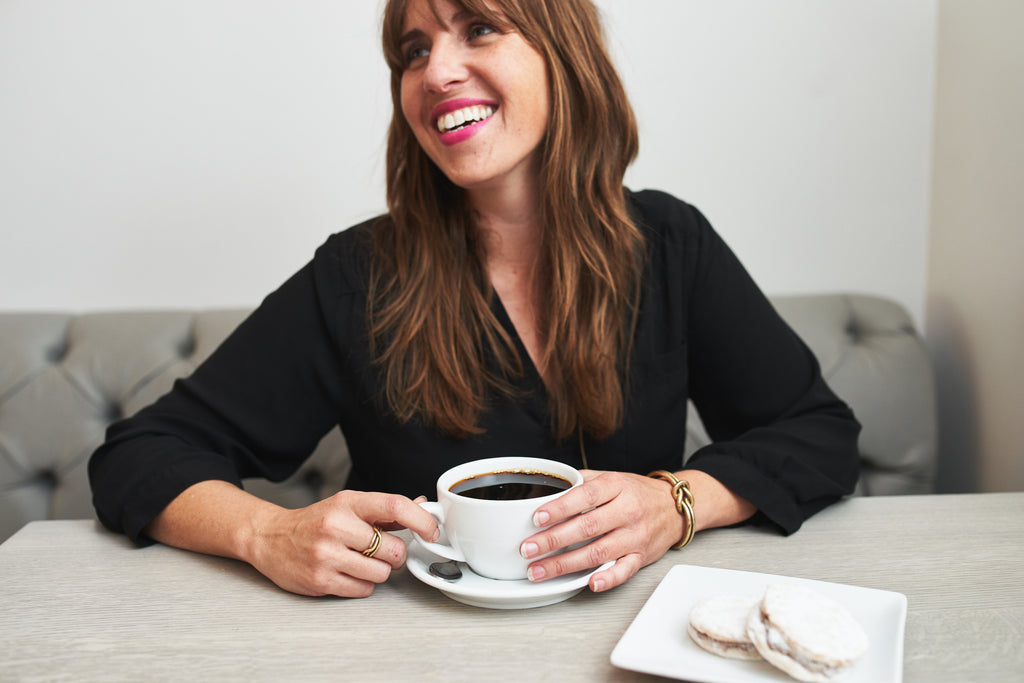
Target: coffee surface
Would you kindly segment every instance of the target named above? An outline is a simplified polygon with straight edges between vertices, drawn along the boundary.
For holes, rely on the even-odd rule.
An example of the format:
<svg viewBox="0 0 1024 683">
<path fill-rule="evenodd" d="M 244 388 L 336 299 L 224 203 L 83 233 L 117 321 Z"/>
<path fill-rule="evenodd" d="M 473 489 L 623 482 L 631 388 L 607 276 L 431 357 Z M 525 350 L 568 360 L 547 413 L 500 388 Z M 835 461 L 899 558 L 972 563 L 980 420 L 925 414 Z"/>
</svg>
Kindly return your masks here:
<svg viewBox="0 0 1024 683">
<path fill-rule="evenodd" d="M 517 500 L 542 497 L 563 491 L 571 487 L 571 483 L 562 477 L 553 474 L 541 472 L 524 472 L 504 471 L 477 475 L 462 480 L 452 485 L 449 489 L 452 493 L 468 497 L 487 500 Z"/>
</svg>

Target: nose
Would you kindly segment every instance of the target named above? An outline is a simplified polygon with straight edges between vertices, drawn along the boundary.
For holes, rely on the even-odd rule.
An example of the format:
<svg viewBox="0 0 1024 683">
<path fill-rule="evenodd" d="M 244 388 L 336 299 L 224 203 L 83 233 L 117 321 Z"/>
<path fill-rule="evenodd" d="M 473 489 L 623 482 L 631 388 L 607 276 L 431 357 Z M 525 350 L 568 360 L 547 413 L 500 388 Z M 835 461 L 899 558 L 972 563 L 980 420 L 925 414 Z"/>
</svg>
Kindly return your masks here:
<svg viewBox="0 0 1024 683">
<path fill-rule="evenodd" d="M 446 40 L 438 40 L 432 45 L 424 73 L 424 86 L 431 92 L 445 92 L 466 79 L 468 71 L 463 52 L 457 46 Z"/>
</svg>

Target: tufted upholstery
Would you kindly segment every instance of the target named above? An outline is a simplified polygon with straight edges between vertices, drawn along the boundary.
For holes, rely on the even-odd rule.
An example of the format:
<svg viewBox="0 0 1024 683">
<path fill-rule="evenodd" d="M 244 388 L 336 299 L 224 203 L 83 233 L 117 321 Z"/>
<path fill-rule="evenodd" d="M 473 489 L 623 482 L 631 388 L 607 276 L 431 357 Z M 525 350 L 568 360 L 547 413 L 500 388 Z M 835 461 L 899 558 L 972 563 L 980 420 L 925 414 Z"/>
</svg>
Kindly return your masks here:
<svg viewBox="0 0 1024 683">
<path fill-rule="evenodd" d="M 204 312 L 167 311 L 98 313 L 81 315 L 0 313 L 0 542 L 27 522 L 38 519 L 90 517 L 94 516 L 86 470 L 88 458 L 103 439 L 107 424 L 123 415 L 130 415 L 168 390 L 175 379 L 191 372 L 247 315 L 247 310 L 224 310 Z M 314 454 L 293 477 L 279 485 L 256 479 L 245 482 L 247 490 L 292 508 L 307 504 L 342 489 L 350 471 L 344 441 L 337 428 L 323 438 Z"/>
<path fill-rule="evenodd" d="M 865 295 L 836 294 L 774 297 L 772 301 L 776 308 L 813 351 L 831 388 L 850 405 L 863 427 L 859 442 L 862 470 L 856 493 L 862 495 L 922 494 L 933 492 L 937 450 L 936 396 L 933 373 L 928 353 L 907 312 L 894 301 Z M 691 403 L 686 450 L 687 455 L 709 440 Z"/>
<path fill-rule="evenodd" d="M 192 371 L 248 313 L 242 310 L 118 312 L 84 314 L 0 313 L 0 542 L 31 519 L 92 517 L 93 513 L 86 473 L 87 458 L 103 439 L 106 426 L 119 416 L 131 414 L 169 389 L 174 379 Z M 928 356 L 905 311 L 891 301 L 856 295 L 777 297 L 772 301 L 814 351 L 832 388 L 851 405 L 864 426 L 860 444 L 865 469 L 857 491 L 865 495 L 931 492 L 936 451 L 935 396 Z M 349 469 L 345 443 L 337 428 L 325 437 L 311 458 L 287 482 L 246 481 L 247 490 L 290 507 L 305 505 L 343 488 Z M 707 439 L 693 412 L 686 449 L 689 453 Z"/>
</svg>

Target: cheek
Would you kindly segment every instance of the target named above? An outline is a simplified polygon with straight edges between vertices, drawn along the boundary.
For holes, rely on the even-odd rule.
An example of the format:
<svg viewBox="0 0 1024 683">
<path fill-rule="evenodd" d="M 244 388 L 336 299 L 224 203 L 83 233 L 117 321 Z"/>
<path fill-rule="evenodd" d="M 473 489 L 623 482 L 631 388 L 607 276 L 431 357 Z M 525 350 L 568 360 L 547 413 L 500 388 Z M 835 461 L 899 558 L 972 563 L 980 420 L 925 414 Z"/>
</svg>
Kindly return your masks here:
<svg viewBox="0 0 1024 683">
<path fill-rule="evenodd" d="M 531 119 L 534 124 L 546 127 L 549 122 L 551 106 L 551 92 L 550 79 L 546 65 L 539 54 L 533 54 L 529 63 L 530 67 L 522 70 L 520 74 L 521 84 L 520 91 L 529 98 L 530 105 Z"/>
<path fill-rule="evenodd" d="M 524 83 L 521 91 L 523 95 L 523 101 L 527 103 L 528 118 L 525 122 L 539 133 L 546 129 L 550 122 L 551 110 L 550 93 L 546 81 L 532 80 Z"/>
</svg>

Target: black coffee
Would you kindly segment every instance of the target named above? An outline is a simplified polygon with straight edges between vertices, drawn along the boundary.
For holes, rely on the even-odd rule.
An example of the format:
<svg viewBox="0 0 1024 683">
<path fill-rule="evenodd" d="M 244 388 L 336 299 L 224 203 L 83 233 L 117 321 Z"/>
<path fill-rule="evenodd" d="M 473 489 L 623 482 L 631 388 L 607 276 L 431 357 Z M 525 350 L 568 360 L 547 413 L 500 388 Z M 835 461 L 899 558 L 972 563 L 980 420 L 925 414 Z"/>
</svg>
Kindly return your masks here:
<svg viewBox="0 0 1024 683">
<path fill-rule="evenodd" d="M 472 476 L 452 485 L 449 489 L 452 493 L 468 497 L 487 500 L 517 500 L 542 497 L 563 491 L 571 487 L 571 483 L 560 476 L 543 472 L 532 472 L 503 471 Z"/>
</svg>

